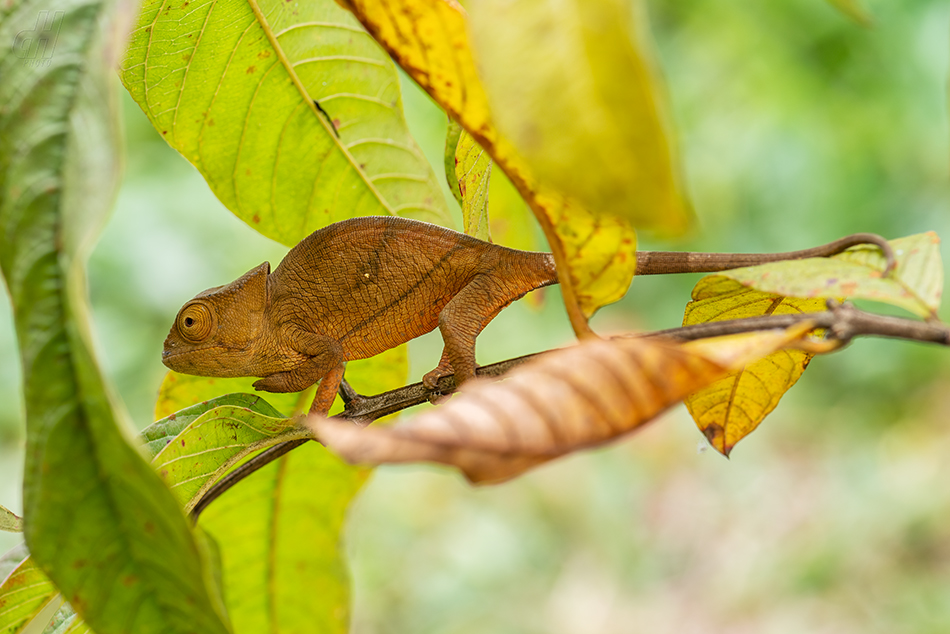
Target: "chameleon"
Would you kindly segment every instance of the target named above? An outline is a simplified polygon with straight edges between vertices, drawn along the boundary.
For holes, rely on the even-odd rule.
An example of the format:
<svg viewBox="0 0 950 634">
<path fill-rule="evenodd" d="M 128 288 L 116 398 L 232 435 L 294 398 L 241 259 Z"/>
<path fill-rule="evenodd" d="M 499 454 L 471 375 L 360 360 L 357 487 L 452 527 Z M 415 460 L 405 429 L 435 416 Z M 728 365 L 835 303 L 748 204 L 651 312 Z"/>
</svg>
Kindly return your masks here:
<svg viewBox="0 0 950 634">
<path fill-rule="evenodd" d="M 441 377 L 454 374 L 457 386 L 475 377 L 475 338 L 501 310 L 530 291 L 559 282 L 552 254 L 509 249 L 431 224 L 402 218 L 369 216 L 345 220 L 315 231 L 290 250 L 273 272 L 266 261 L 229 284 L 202 291 L 180 309 L 164 343 L 162 362 L 179 373 L 216 377 L 259 377 L 253 387 L 267 392 L 298 392 L 320 382 L 310 412 L 326 414 L 339 388 L 347 361 L 371 357 L 438 328 L 445 344 L 438 366 L 423 376 L 423 384 L 433 391 Z"/>
</svg>

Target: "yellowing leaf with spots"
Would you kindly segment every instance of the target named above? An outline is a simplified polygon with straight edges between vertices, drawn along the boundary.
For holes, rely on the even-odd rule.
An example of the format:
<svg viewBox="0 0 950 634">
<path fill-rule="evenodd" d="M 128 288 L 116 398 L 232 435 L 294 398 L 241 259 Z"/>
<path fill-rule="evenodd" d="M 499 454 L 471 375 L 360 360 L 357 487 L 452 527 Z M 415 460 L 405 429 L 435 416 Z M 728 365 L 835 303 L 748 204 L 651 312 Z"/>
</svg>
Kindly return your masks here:
<svg viewBox="0 0 950 634">
<path fill-rule="evenodd" d="M 210 0 L 186 0 L 180 3 L 147 0 L 142 8 L 121 71 L 121 80 L 165 139 L 198 168 L 222 203 L 260 233 L 291 246 L 314 230 L 338 220 L 365 215 L 400 215 L 452 226 L 446 202 L 431 167 L 409 133 L 403 116 L 397 72 L 390 58 L 349 14 L 330 0 L 307 2 L 260 0 L 227 3 Z"/>
<path fill-rule="evenodd" d="M 540 223 L 556 260 L 563 296 L 572 325 L 579 334 L 589 332 L 587 320 L 598 308 L 623 297 L 635 271 L 636 234 L 628 221 L 600 210 L 596 212 L 586 209 L 558 190 L 558 183 L 540 183 L 511 143 L 498 134 L 476 66 L 469 40 L 467 18 L 461 6 L 453 0 L 341 0 L 409 75 L 470 134 L 508 176 Z"/>
<path fill-rule="evenodd" d="M 849 298 L 871 300 L 895 305 L 924 318 L 935 318 L 940 304 L 943 285 L 943 267 L 941 261 L 938 236 L 933 231 L 888 241 L 896 257 L 897 267 L 888 275 L 884 274 L 886 262 L 880 250 L 872 245 L 857 246 L 831 257 L 777 262 L 722 272 L 718 275 L 733 279 L 748 287 L 778 295 L 808 298 Z"/>
<path fill-rule="evenodd" d="M 493 161 L 490 157 L 467 132 L 462 131 L 455 152 L 455 171 L 461 202 L 464 232 L 469 235 L 487 241 L 491 241 L 489 226 L 489 195 Z"/>
<path fill-rule="evenodd" d="M 737 442 L 753 431 L 776 406 L 783 395 L 797 382 L 813 355 L 800 350 L 788 349 L 779 351 L 753 362 L 687 397 L 684 402 L 697 425 L 715 449 L 728 456 Z M 733 280 L 718 275 L 702 278 L 693 291 L 693 301 L 687 304 L 683 325 L 687 325 L 767 315 L 796 314 L 821 311 L 825 308 L 825 300 L 789 298 L 750 289 Z"/>
</svg>

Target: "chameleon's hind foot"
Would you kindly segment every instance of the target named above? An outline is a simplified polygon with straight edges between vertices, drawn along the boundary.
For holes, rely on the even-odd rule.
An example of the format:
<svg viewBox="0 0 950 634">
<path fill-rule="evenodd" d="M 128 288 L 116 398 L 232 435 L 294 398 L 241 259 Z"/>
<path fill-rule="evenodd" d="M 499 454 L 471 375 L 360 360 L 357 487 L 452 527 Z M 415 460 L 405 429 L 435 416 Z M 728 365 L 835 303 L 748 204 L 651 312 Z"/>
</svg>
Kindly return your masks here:
<svg viewBox="0 0 950 634">
<path fill-rule="evenodd" d="M 435 369 L 425 374 L 422 380 L 424 387 L 431 391 L 437 391 L 440 379 L 446 376 L 452 375 L 454 371 L 450 362 L 443 360 Z"/>
</svg>

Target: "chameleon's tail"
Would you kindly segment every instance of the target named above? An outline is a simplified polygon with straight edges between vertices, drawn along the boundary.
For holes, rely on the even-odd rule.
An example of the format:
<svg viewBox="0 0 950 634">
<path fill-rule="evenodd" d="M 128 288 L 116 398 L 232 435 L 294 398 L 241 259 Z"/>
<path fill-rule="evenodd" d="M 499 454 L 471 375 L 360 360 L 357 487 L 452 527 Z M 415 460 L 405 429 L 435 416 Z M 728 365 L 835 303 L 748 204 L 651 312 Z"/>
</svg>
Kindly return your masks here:
<svg viewBox="0 0 950 634">
<path fill-rule="evenodd" d="M 519 252 L 520 257 L 515 267 L 515 275 L 520 284 L 522 294 L 540 288 L 558 283 L 558 276 L 553 256 L 549 253 L 529 252 Z"/>
</svg>

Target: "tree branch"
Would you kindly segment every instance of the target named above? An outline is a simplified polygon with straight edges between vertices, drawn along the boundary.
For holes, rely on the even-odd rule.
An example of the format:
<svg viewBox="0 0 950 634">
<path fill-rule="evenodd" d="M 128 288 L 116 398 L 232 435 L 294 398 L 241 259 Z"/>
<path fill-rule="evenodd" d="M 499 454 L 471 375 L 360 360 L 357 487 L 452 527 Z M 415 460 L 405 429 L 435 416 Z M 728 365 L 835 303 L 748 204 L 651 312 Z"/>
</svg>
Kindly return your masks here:
<svg viewBox="0 0 950 634">
<path fill-rule="evenodd" d="M 873 244 L 881 249 L 886 259 L 887 264 L 884 274 L 890 273 L 896 265 L 895 256 L 888 242 L 881 236 L 869 233 L 857 233 L 821 246 L 797 251 L 778 253 L 744 254 L 685 252 L 665 252 L 637 251 L 636 275 L 646 275 L 692 273 L 710 273 L 773 262 L 818 257 L 826 257 L 840 253 L 853 246 L 864 244 Z"/>
<path fill-rule="evenodd" d="M 823 312 L 788 315 L 773 315 L 706 323 L 646 333 L 631 334 L 618 337 L 663 337 L 679 340 L 694 340 L 741 333 L 782 328 L 804 321 L 812 321 L 817 329 L 827 329 L 829 338 L 848 343 L 856 336 L 877 336 L 940 344 L 950 347 L 950 328 L 945 324 L 878 315 L 859 310 L 850 305 L 828 300 L 829 309 Z M 440 378 L 437 391 L 431 392 L 419 382 L 373 396 L 359 396 L 346 381 L 341 386 L 341 396 L 346 404 L 345 411 L 336 418 L 348 419 L 366 425 L 379 418 L 429 401 L 435 395 L 448 395 L 456 390 L 454 375 Z M 195 521 L 205 508 L 227 490 L 262 467 L 308 441 L 295 440 L 276 445 L 255 456 L 218 481 L 193 508 L 191 515 Z M 528 361 L 542 352 L 510 359 L 478 368 L 477 377 L 500 377 L 516 366 Z"/>
</svg>

